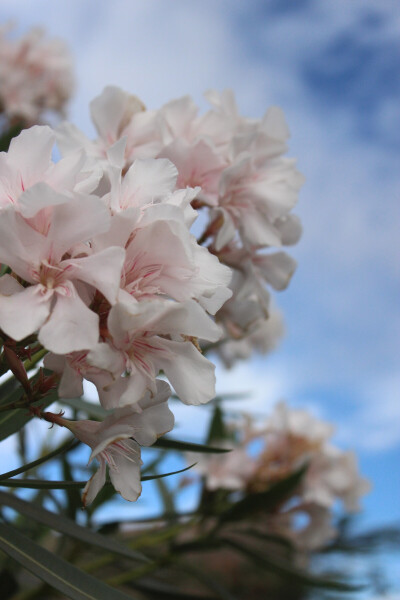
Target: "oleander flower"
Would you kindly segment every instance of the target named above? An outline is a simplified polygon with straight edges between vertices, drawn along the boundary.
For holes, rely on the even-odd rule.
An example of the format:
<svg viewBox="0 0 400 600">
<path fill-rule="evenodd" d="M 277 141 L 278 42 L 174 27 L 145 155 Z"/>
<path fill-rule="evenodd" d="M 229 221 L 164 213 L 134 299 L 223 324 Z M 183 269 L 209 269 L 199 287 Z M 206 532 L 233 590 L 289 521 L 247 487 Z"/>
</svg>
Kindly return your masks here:
<svg viewBox="0 0 400 600">
<path fill-rule="evenodd" d="M 99 316 L 89 308 L 90 299 L 89 288 L 99 290 L 112 305 L 116 302 L 120 284 L 122 266 L 125 259 L 125 251 L 120 247 L 110 247 L 96 253 L 74 256 L 72 252 L 75 246 L 108 229 L 110 224 L 109 210 L 98 198 L 77 193 L 72 197 L 56 192 L 44 183 L 38 183 L 22 193 L 19 199 L 19 213 L 11 205 L 0 212 L 0 261 L 6 264 L 24 283 L 8 281 L 6 291 L 0 292 L 0 327 L 16 341 L 37 332 L 39 341 L 47 349 L 60 354 L 91 348 L 97 343 L 99 336 Z M 7 273 L 0 281 L 12 278 Z"/>
<path fill-rule="evenodd" d="M 168 407 L 167 401 L 171 390 L 165 381 L 157 381 L 155 394 L 147 392 L 139 402 L 115 410 L 101 422 L 88 420 L 70 421 L 58 415 L 45 414 L 47 420 L 67 428 L 82 442 L 88 445 L 92 449 L 89 462 L 96 458 L 99 463 L 99 468 L 85 486 L 82 498 L 85 507 L 92 502 L 106 482 L 107 465 L 112 484 L 122 497 L 130 501 L 135 501 L 141 493 L 140 468 L 142 464 L 140 446 L 150 446 L 161 436 L 173 428 L 174 418 Z"/>
<path fill-rule="evenodd" d="M 40 28 L 33 28 L 20 38 L 10 38 L 9 34 L 11 27 L 6 25 L 0 28 L 0 103 L 1 109 L 9 119 L 23 120 L 27 124 L 37 123 L 45 111 L 49 110 L 60 114 L 64 113 L 66 103 L 70 97 L 74 88 L 74 81 L 71 57 L 65 44 L 60 39 L 49 39 L 45 37 L 45 32 Z"/>
</svg>

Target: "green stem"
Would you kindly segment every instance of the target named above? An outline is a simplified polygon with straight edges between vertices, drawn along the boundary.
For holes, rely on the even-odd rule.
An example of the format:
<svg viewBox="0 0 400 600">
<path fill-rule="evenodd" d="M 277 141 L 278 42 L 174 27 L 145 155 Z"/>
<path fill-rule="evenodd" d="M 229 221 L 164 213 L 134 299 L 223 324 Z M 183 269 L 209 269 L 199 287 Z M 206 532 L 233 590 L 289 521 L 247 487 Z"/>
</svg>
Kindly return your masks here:
<svg viewBox="0 0 400 600">
<path fill-rule="evenodd" d="M 30 401 L 26 398 L 23 400 L 15 401 L 4 405 L 0 405 L 0 412 L 4 412 L 10 410 L 18 409 L 22 408 L 27 407 L 30 405 Z"/>
<path fill-rule="evenodd" d="M 36 352 L 32 357 L 32 358 L 27 360 L 23 363 L 26 371 L 28 372 L 31 369 L 48 353 L 48 349 L 42 348 Z"/>
</svg>

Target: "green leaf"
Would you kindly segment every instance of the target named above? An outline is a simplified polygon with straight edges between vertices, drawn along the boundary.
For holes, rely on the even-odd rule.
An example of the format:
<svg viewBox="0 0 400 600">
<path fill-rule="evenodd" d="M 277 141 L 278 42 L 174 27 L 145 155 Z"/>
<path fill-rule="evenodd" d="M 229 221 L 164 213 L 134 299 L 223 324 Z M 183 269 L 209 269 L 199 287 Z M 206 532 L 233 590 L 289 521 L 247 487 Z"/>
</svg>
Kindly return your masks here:
<svg viewBox="0 0 400 600">
<path fill-rule="evenodd" d="M 82 527 L 71 520 L 62 515 L 51 512 L 30 502 L 27 502 L 13 495 L 0 491 L 0 504 L 11 508 L 21 514 L 59 532 L 88 544 L 90 544 L 130 559 L 149 562 L 147 558 L 143 555 L 130 549 L 117 541 L 93 531 L 86 527 Z"/>
<path fill-rule="evenodd" d="M 130 582 L 129 586 L 145 593 L 150 593 L 152 598 L 156 597 L 157 599 L 172 600 L 214 600 L 216 597 L 193 594 L 178 589 L 171 585 L 154 580 L 146 580 L 142 578 L 138 581 Z"/>
<path fill-rule="evenodd" d="M 242 530 L 244 534 L 248 535 L 265 542 L 269 544 L 272 544 L 280 546 L 284 549 L 290 553 L 294 553 L 295 549 L 294 544 L 287 538 L 283 536 L 275 534 L 267 533 L 260 531 L 256 529 L 249 528 Z"/>
<path fill-rule="evenodd" d="M 207 439 L 207 444 L 220 441 L 225 439 L 226 435 L 225 426 L 224 424 L 223 413 L 218 403 L 214 407 L 213 415 L 211 420 L 208 434 Z"/>
<path fill-rule="evenodd" d="M 69 488 L 65 490 L 66 494 L 66 498 L 67 502 L 66 511 L 67 516 L 75 520 L 76 514 L 78 510 L 82 507 L 82 502 L 80 493 L 77 488 Z M 70 464 L 68 461 L 66 456 L 63 456 L 62 465 L 63 473 L 63 477 L 65 481 L 73 480 L 73 475 Z"/>
<path fill-rule="evenodd" d="M 309 465 L 305 465 L 297 471 L 287 477 L 287 478 L 272 485 L 265 491 L 247 495 L 241 500 L 232 505 L 231 507 L 220 515 L 220 522 L 231 521 L 241 519 L 258 511 L 268 512 L 273 509 L 295 491 L 302 479 Z"/>
<path fill-rule="evenodd" d="M 57 448 L 44 456 L 38 459 L 20 467 L 11 471 L 4 473 L 0 475 L 0 481 L 3 480 L 8 479 L 32 469 L 62 453 L 73 447 L 78 444 L 75 439 L 69 439 Z"/>
<path fill-rule="evenodd" d="M 22 479 L 9 479 L 0 481 L 0 486 L 13 488 L 46 489 L 61 489 L 82 488 L 86 485 L 87 481 L 53 481 L 34 479 Z M 142 482 L 170 476 L 182 473 L 192 468 L 196 463 L 180 470 L 166 473 L 140 477 Z M 105 485 L 112 485 L 110 481 L 106 481 Z"/>
<path fill-rule="evenodd" d="M 361 586 L 355 586 L 339 580 L 330 579 L 302 571 L 296 568 L 290 563 L 270 554 L 263 553 L 262 555 L 250 548 L 244 545 L 242 541 L 235 541 L 231 539 L 223 538 L 224 542 L 233 549 L 245 556 L 254 564 L 286 579 L 291 579 L 293 583 L 306 586 L 346 592 L 354 592 L 364 588 Z"/>
<path fill-rule="evenodd" d="M 197 463 L 194 463 L 189 466 L 179 470 L 171 472 L 165 473 L 146 476 L 142 476 L 141 479 L 142 483 L 144 481 L 148 481 L 166 477 L 182 473 L 189 470 L 194 467 Z"/>
<path fill-rule="evenodd" d="M 238 600 L 236 596 L 235 596 L 228 590 L 218 581 L 211 576 L 209 572 L 207 573 L 197 567 L 191 563 L 191 565 L 183 561 L 179 561 L 179 566 L 182 570 L 190 575 L 195 578 L 207 588 L 218 594 L 218 598 L 220 598 L 223 600 Z"/>
<path fill-rule="evenodd" d="M 214 447 L 206 445 L 196 443 L 173 440 L 164 436 L 158 439 L 152 448 L 157 448 L 171 450 L 181 451 L 186 452 L 209 453 L 225 453 L 230 451 L 230 449 Z"/>
<path fill-rule="evenodd" d="M 53 553 L 43 548 L 11 526 L 0 522 L 0 549 L 36 576 L 44 581 L 59 592 L 72 600 L 133 600 L 131 596 L 114 589 L 90 575 L 86 574 Z"/>
<path fill-rule="evenodd" d="M 0 414 L 0 441 L 1 441 L 20 430 L 24 426 L 31 420 L 33 416 L 26 407 L 2 412 Z M 52 403 L 57 400 L 57 392 L 53 391 L 39 401 L 33 404 L 33 406 L 39 406 L 46 409 Z M 14 393 L 7 397 L 6 401 L 0 403 L 1 404 L 5 404 L 16 401 L 22 393 L 22 389 L 20 388 L 14 392 Z"/>
<path fill-rule="evenodd" d="M 7 130 L 0 136 L 0 151 L 8 152 L 9 147 L 11 142 L 13 138 L 19 135 L 24 128 L 24 124 L 22 122 L 18 122 L 18 123 L 12 126 Z"/>
<path fill-rule="evenodd" d="M 176 512 L 175 507 L 174 499 L 173 495 L 162 478 L 158 478 L 160 479 L 156 479 L 156 485 L 160 494 L 163 504 L 164 510 L 166 513 L 173 514 Z"/>
</svg>

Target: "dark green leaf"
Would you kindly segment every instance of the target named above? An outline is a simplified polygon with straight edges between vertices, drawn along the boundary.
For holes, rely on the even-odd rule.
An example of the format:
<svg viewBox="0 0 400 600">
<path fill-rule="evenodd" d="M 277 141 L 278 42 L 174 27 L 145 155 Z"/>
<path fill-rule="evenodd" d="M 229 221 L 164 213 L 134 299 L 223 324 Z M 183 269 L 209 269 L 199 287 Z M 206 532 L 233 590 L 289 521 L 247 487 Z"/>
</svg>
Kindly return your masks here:
<svg viewBox="0 0 400 600">
<path fill-rule="evenodd" d="M 210 424 L 207 440 L 208 445 L 214 442 L 219 442 L 225 438 L 226 434 L 223 416 L 223 413 L 218 403 L 214 407 L 213 415 Z"/>
<path fill-rule="evenodd" d="M 145 476 L 141 477 L 141 481 L 148 481 L 166 477 L 182 473 L 189 470 L 194 467 L 196 463 L 193 463 L 193 464 L 189 466 L 179 470 L 167 473 L 158 474 L 147 476 Z"/>
<path fill-rule="evenodd" d="M 62 453 L 75 446 L 76 442 L 74 439 L 69 439 L 53 451 L 38 459 L 20 467 L 11 471 L 4 473 L 0 475 L 0 481 L 6 479 L 11 478 L 32 469 Z"/>
<path fill-rule="evenodd" d="M 73 487 L 65 490 L 67 503 L 66 510 L 66 515 L 72 519 L 75 519 L 77 511 L 81 508 L 82 502 L 80 493 L 78 489 Z M 63 456 L 62 465 L 63 473 L 63 477 L 65 481 L 73 481 L 73 475 L 71 467 L 66 456 Z"/>
<path fill-rule="evenodd" d="M 225 448 L 221 448 L 200 444 L 189 442 L 185 442 L 169 439 L 171 438 L 163 437 L 158 439 L 152 448 L 157 448 L 171 450 L 181 451 L 186 452 L 209 453 L 223 453 L 231 451 Z"/>
<path fill-rule="evenodd" d="M 148 559 L 143 555 L 130 549 L 117 541 L 93 531 L 86 527 L 81 527 L 72 520 L 67 518 L 62 515 L 53 513 L 43 508 L 21 499 L 16 496 L 0 491 L 0 505 L 4 505 L 9 507 L 23 515 L 61 533 L 79 540 L 133 560 L 138 560 L 148 562 Z"/>
<path fill-rule="evenodd" d="M 0 584 L 1 594 L 2 600 L 6 600 L 14 595 L 18 591 L 19 585 L 14 573 L 10 569 L 4 568 L 0 573 Z"/>
<path fill-rule="evenodd" d="M 290 552 L 294 552 L 295 548 L 292 542 L 287 538 L 283 536 L 275 534 L 267 533 L 254 529 L 249 528 L 243 530 L 243 533 L 250 536 L 265 542 L 271 544 L 277 545 Z"/>
<path fill-rule="evenodd" d="M 19 430 L 28 422 L 32 419 L 33 416 L 26 407 L 21 409 L 16 409 L 0 412 L 0 441 L 5 439 Z M 55 401 L 57 400 L 57 393 L 54 391 L 39 401 L 33 404 L 33 406 L 39 406 L 46 408 Z M 1 404 L 6 404 L 18 400 L 22 393 L 22 389 L 18 389 Z"/>
<path fill-rule="evenodd" d="M 1 487 L 17 488 L 34 489 L 67 489 L 73 487 L 78 488 L 82 488 L 86 485 L 86 481 L 53 481 L 34 479 L 10 479 L 1 481 L 0 484 Z M 106 485 L 111 485 L 110 482 L 106 482 Z"/>
<path fill-rule="evenodd" d="M 7 152 L 9 148 L 11 142 L 13 138 L 19 135 L 24 128 L 24 124 L 22 122 L 18 122 L 18 123 L 12 126 L 0 136 L 0 151 Z"/>
<path fill-rule="evenodd" d="M 216 600 L 216 597 L 207 596 L 188 593 L 190 592 L 184 592 L 168 584 L 159 581 L 141 578 L 139 581 L 131 582 L 130 587 L 151 595 L 152 598 L 168 600 Z"/>
<path fill-rule="evenodd" d="M 279 576 L 286 578 L 290 578 L 293 582 L 303 586 L 320 588 L 346 592 L 353 592 L 362 589 L 362 586 L 354 586 L 342 581 L 327 578 L 301 571 L 287 561 L 280 559 L 275 555 L 263 553 L 262 555 L 246 546 L 242 542 L 224 538 L 224 542 L 233 549 L 245 556 L 254 564 L 260 567 L 264 570 L 268 570 Z"/>
<path fill-rule="evenodd" d="M 171 514 L 175 514 L 175 505 L 173 496 L 171 492 L 162 478 L 158 478 L 160 479 L 156 479 L 156 485 L 160 494 L 163 504 L 165 512 Z"/>
<path fill-rule="evenodd" d="M 237 502 L 220 515 L 220 522 L 231 521 L 241 519 L 258 511 L 268 512 L 272 510 L 294 492 L 301 481 L 307 469 L 307 464 L 285 479 L 272 485 L 265 491 L 247 495 L 241 500 Z"/>
<path fill-rule="evenodd" d="M 73 600 L 131 600 L 132 596 L 123 593 L 103 583 L 92 576 L 87 574 L 40 546 L 11 526 L 0 522 L 0 548 L 9 556 L 15 560 L 25 568 L 67 597 Z"/>
<path fill-rule="evenodd" d="M 38 489 L 60 489 L 81 488 L 85 486 L 87 482 L 85 481 L 53 481 L 34 479 L 9 479 L 0 481 L 0 486 L 4 487 Z M 140 481 L 148 481 L 164 477 L 175 475 L 186 471 L 192 468 L 195 465 L 193 464 L 185 468 L 176 471 L 148 476 L 143 476 Z M 106 481 L 105 485 L 111 485 L 111 481 Z"/>
<path fill-rule="evenodd" d="M 225 600 L 239 600 L 219 582 L 214 579 L 209 573 L 205 573 L 204 570 L 198 569 L 195 565 L 180 561 L 179 565 L 182 570 L 190 575 L 195 578 L 207 588 L 218 594 L 218 598 Z"/>
</svg>

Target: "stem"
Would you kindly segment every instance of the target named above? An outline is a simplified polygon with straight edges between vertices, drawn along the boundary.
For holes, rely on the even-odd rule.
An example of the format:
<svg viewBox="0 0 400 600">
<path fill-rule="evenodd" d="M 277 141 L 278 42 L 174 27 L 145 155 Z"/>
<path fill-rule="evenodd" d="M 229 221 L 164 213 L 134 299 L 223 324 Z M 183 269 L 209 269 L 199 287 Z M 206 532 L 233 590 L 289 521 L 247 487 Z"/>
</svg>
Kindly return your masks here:
<svg viewBox="0 0 400 600">
<path fill-rule="evenodd" d="M 48 350 L 44 348 L 42 348 L 36 352 L 32 357 L 32 358 L 25 361 L 24 364 L 25 370 L 27 371 L 33 368 L 48 352 Z"/>
<path fill-rule="evenodd" d="M 135 569 L 118 574 L 109 578 L 104 581 L 110 585 L 117 586 L 142 577 L 147 575 L 153 572 L 161 567 L 165 566 L 176 560 L 176 557 L 171 554 L 162 557 L 149 564 L 144 565 Z"/>
<path fill-rule="evenodd" d="M 4 405 L 0 405 L 0 412 L 28 407 L 30 405 L 30 401 L 28 399 L 24 399 L 24 400 L 15 401 Z"/>
</svg>

